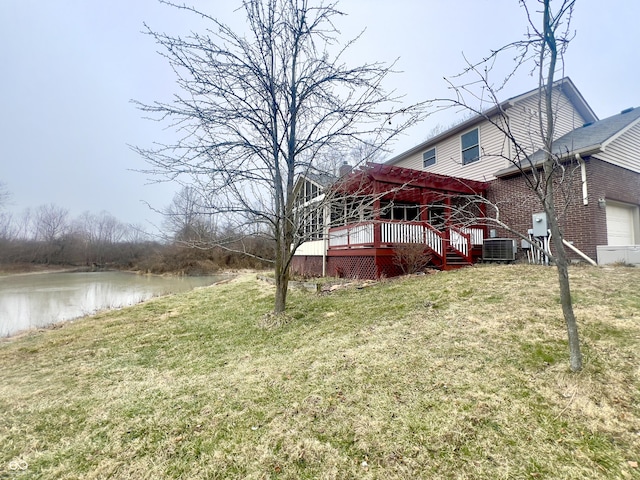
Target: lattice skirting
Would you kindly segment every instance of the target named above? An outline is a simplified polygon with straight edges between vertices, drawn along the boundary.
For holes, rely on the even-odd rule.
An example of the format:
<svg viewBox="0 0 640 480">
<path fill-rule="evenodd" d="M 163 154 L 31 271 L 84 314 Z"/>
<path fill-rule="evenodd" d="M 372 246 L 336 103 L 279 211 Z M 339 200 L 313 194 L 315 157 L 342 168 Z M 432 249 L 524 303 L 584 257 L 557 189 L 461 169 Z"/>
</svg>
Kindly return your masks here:
<svg viewBox="0 0 640 480">
<path fill-rule="evenodd" d="M 395 257 L 391 256 L 378 256 L 377 260 L 379 276 L 377 277 L 393 277 L 401 275 L 404 273 L 399 265 L 395 264 Z"/>
<path fill-rule="evenodd" d="M 391 277 L 401 275 L 402 271 L 398 266 L 394 264 L 393 257 L 389 256 L 342 256 L 338 257 L 328 257 L 327 274 L 331 276 L 346 278 L 375 279 L 382 277 Z"/>
</svg>

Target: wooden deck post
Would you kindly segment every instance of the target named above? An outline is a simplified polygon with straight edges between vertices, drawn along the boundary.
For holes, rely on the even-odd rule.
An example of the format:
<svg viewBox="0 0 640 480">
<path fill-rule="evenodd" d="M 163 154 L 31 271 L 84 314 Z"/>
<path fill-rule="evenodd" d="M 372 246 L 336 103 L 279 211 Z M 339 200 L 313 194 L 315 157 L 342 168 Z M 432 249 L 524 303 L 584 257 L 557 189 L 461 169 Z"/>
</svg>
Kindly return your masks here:
<svg viewBox="0 0 640 480">
<path fill-rule="evenodd" d="M 381 202 L 380 197 L 376 195 L 373 206 L 373 242 L 375 248 L 379 248 L 382 242 L 381 231 L 380 213 L 381 209 Z"/>
<path fill-rule="evenodd" d="M 422 193 L 421 197 L 420 214 L 419 219 L 420 217 L 420 221 L 428 223 L 429 219 L 428 208 L 429 199 L 429 195 L 428 191 L 423 190 Z"/>
</svg>

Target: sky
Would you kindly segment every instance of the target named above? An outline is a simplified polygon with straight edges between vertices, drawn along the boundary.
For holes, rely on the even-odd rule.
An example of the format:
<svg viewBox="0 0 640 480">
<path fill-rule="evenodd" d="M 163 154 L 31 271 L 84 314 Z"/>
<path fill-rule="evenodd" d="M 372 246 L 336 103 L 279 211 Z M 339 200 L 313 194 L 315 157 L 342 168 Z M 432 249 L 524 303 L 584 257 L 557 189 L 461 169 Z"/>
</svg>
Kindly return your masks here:
<svg viewBox="0 0 640 480">
<path fill-rule="evenodd" d="M 164 126 L 146 119 L 130 100 L 145 102 L 168 101 L 176 91 L 175 76 L 149 36 L 142 33 L 145 23 L 155 30 L 182 35 L 205 28 L 202 19 L 151 0 L 0 0 L 0 181 L 11 194 L 9 210 L 18 216 L 24 209 L 52 203 L 68 210 L 73 218 L 84 212 L 109 212 L 122 222 L 138 224 L 151 231 L 162 223 L 155 210 L 169 205 L 178 186 L 154 181 L 141 172 L 147 165 L 129 146 L 148 147 L 173 135 Z M 346 15 L 336 23 L 345 41 L 365 30 L 346 58 L 352 66 L 368 61 L 397 62 L 397 73 L 385 86 L 406 95 L 406 102 L 452 96 L 444 79 L 463 70 L 466 59 L 476 61 L 502 45 L 522 39 L 527 27 L 526 15 L 516 0 L 341 0 L 338 5 Z M 640 3 L 636 0 L 577 0 L 572 26 L 576 34 L 565 57 L 565 70 L 600 119 L 632 106 L 640 106 L 640 62 L 638 58 Z M 449 111 L 432 115 L 404 135 L 393 147 L 393 156 L 425 140 L 435 126 L 452 124 L 462 113 Z M 241 31 L 245 26 L 239 0 L 184 0 Z M 500 93 L 503 100 L 536 87 L 536 79 L 523 72 Z"/>
</svg>

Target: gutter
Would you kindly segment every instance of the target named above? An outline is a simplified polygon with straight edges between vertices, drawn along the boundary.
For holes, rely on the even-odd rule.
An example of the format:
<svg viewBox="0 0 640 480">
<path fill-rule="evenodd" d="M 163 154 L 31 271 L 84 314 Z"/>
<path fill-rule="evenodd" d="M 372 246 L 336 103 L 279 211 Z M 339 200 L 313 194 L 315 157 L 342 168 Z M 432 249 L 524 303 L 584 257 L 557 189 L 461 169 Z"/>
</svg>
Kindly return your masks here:
<svg viewBox="0 0 640 480">
<path fill-rule="evenodd" d="M 559 157 L 560 160 L 569 158 L 572 156 L 577 159 L 579 157 L 590 156 L 596 153 L 599 153 L 604 151 L 602 144 L 597 144 L 574 151 L 568 153 Z M 526 172 L 532 169 L 531 163 L 525 160 L 526 165 L 521 168 L 521 169 L 514 165 L 512 165 L 495 173 L 494 176 L 498 178 L 506 177 L 519 174 L 523 171 Z M 534 161 L 533 167 L 537 169 L 541 167 L 544 160 L 544 158 Z"/>
</svg>

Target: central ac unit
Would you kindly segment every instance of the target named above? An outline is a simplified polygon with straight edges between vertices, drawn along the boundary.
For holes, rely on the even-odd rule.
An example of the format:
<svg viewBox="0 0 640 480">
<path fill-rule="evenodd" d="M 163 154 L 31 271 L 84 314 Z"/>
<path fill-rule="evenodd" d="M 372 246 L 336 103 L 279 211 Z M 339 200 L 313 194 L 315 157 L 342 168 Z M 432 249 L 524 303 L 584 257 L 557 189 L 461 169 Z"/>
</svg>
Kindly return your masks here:
<svg viewBox="0 0 640 480">
<path fill-rule="evenodd" d="M 483 261 L 514 261 L 517 250 L 517 244 L 515 240 L 506 238 L 486 238 L 483 243 Z"/>
</svg>

